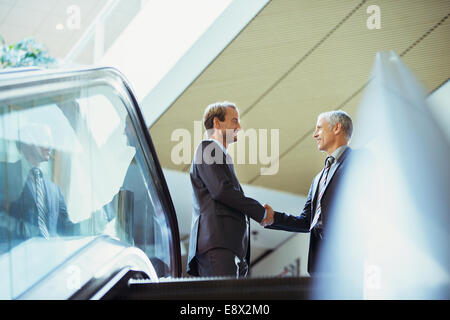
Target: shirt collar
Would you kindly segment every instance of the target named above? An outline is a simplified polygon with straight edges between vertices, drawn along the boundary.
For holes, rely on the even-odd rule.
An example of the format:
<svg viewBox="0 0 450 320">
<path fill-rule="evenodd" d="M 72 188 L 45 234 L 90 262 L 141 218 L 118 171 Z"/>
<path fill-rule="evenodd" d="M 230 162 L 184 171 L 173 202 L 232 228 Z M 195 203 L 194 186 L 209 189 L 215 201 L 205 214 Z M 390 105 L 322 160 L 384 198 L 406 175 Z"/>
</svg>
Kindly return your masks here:
<svg viewBox="0 0 450 320">
<path fill-rule="evenodd" d="M 22 183 L 24 185 L 32 168 L 36 167 L 40 169 L 43 175 L 45 175 L 47 171 L 43 163 L 40 163 L 40 164 L 36 166 L 32 166 L 26 159 L 22 159 L 21 161 L 21 165 Z"/>
<path fill-rule="evenodd" d="M 334 156 L 335 162 L 333 163 L 336 163 L 340 158 L 344 152 L 348 147 L 347 145 L 345 145 L 338 147 L 331 155 L 333 158 Z"/>
<path fill-rule="evenodd" d="M 227 152 L 225 148 L 221 142 L 213 138 L 211 138 L 207 141 L 213 141 L 217 143 L 221 148 L 224 154 L 227 155 Z"/>
</svg>

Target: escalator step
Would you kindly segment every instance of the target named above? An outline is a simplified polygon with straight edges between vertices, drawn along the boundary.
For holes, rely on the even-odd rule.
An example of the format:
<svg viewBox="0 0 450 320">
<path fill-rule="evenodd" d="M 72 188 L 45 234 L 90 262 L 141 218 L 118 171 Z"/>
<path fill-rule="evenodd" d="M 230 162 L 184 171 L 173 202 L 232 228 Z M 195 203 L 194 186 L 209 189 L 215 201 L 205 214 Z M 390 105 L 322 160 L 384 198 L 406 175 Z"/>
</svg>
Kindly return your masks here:
<svg viewBox="0 0 450 320">
<path fill-rule="evenodd" d="M 218 278 L 192 278 L 162 279 L 157 283 L 146 280 L 140 280 L 130 279 L 128 283 L 128 290 L 123 290 L 114 294 L 114 299 L 148 299 L 175 300 L 179 299 L 186 300 L 213 300 L 230 299 L 234 300 L 243 299 L 268 299 L 272 300 L 281 299 L 285 300 L 290 299 L 310 299 L 314 289 L 312 277 L 281 277 L 236 278 L 220 277 Z"/>
</svg>

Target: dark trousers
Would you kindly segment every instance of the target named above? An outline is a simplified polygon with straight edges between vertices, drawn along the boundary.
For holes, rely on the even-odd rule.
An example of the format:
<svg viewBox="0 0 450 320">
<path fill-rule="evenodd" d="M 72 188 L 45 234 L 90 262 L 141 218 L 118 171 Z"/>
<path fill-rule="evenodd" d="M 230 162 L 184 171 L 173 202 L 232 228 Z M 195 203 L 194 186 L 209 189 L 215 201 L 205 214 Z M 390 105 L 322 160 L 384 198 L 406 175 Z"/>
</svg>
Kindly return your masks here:
<svg viewBox="0 0 450 320">
<path fill-rule="evenodd" d="M 196 256 L 198 273 L 200 277 L 225 276 L 232 276 L 237 278 L 246 276 L 248 272 L 248 265 L 245 258 L 240 258 L 236 256 L 234 252 L 228 249 L 222 248 L 216 248 L 210 250 L 203 254 Z"/>
</svg>

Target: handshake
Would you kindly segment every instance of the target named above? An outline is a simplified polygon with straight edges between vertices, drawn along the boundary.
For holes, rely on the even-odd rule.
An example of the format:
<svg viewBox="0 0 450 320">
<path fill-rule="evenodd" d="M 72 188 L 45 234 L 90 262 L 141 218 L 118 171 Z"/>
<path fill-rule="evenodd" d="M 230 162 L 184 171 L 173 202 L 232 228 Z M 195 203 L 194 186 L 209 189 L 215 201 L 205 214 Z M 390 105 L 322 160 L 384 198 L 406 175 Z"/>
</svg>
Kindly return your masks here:
<svg viewBox="0 0 450 320">
<path fill-rule="evenodd" d="M 267 212 L 265 219 L 263 219 L 260 223 L 260 225 L 264 227 L 269 226 L 274 223 L 274 212 L 271 206 L 267 204 L 264 204 L 264 208 L 266 209 L 266 214 Z"/>
</svg>

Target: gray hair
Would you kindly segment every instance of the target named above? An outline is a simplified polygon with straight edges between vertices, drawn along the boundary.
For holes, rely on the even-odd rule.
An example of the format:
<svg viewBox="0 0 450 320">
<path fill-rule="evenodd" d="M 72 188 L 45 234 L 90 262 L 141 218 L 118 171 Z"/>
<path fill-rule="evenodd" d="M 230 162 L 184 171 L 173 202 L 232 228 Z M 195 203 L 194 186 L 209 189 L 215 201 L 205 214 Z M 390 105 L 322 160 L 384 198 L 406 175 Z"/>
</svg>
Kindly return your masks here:
<svg viewBox="0 0 450 320">
<path fill-rule="evenodd" d="M 320 114 L 319 117 L 325 117 L 325 118 L 332 128 L 338 123 L 341 123 L 343 131 L 349 141 L 351 137 L 353 130 L 353 125 L 351 117 L 344 111 L 342 110 L 334 110 L 332 111 L 325 112 Z"/>
</svg>

